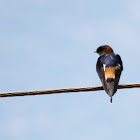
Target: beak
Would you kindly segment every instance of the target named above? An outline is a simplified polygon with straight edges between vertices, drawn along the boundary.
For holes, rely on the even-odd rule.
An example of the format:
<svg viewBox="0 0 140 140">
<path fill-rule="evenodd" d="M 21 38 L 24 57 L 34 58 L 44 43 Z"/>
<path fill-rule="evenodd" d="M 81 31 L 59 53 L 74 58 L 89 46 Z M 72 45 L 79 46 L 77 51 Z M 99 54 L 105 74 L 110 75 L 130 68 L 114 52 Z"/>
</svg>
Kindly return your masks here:
<svg viewBox="0 0 140 140">
<path fill-rule="evenodd" d="M 94 51 L 94 53 L 97 53 L 97 51 Z"/>
</svg>

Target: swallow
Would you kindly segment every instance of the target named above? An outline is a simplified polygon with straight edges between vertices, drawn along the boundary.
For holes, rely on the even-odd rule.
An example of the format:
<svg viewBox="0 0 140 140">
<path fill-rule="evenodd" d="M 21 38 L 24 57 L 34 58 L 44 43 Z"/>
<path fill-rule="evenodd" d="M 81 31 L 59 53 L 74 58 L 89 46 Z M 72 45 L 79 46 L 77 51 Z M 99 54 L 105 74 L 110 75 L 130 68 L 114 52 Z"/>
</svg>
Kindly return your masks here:
<svg viewBox="0 0 140 140">
<path fill-rule="evenodd" d="M 106 92 L 110 97 L 110 101 L 112 104 L 112 97 L 116 92 L 117 90 L 120 77 L 123 70 L 123 64 L 121 58 L 118 54 L 115 54 L 112 48 L 108 45 L 103 45 L 99 47 L 98 47 L 96 51 L 94 51 L 100 55 L 100 56 L 97 61 L 96 68 L 96 70 L 101 81 L 104 89 Z"/>
</svg>

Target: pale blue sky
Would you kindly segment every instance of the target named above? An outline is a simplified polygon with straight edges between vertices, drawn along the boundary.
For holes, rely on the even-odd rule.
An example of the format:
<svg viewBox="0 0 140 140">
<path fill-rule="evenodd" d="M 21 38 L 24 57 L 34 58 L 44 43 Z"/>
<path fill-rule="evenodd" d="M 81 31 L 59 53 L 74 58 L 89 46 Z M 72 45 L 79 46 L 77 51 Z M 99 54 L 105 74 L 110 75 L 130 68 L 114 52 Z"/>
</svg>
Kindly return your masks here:
<svg viewBox="0 0 140 140">
<path fill-rule="evenodd" d="M 93 53 L 98 46 L 108 44 L 114 49 L 114 52 L 121 55 L 124 65 L 124 70 L 121 77 L 120 84 L 139 83 L 140 79 L 139 71 L 140 67 L 139 57 L 140 47 L 139 39 L 140 35 L 140 2 L 137 0 L 130 1 L 126 0 L 119 0 L 115 1 L 109 0 L 73 0 L 69 1 L 63 0 L 26 0 L 22 1 L 14 0 L 0 0 L 0 88 L 0 92 L 17 91 L 38 90 L 64 88 L 95 86 L 101 86 L 101 83 L 96 72 L 96 63 L 98 55 Z M 108 96 L 104 91 L 90 92 L 33 96 L 6 98 L 0 98 L 0 139 L 5 140 L 77 140 L 113 140 L 125 140 L 140 139 L 139 131 L 140 127 L 140 113 L 139 109 L 140 103 L 140 89 L 128 89 L 118 90 L 113 99 L 112 105 Z"/>
</svg>

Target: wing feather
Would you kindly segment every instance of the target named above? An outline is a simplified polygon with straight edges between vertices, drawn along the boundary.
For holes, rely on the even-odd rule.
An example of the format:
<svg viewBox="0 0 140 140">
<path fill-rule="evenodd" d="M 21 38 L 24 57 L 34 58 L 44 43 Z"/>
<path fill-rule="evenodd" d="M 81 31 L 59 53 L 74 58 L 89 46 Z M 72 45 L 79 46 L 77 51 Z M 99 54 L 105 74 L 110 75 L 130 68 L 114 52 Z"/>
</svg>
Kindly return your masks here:
<svg viewBox="0 0 140 140">
<path fill-rule="evenodd" d="M 96 65 L 96 70 L 101 81 L 104 89 L 107 93 L 108 94 L 110 95 L 108 96 L 113 96 L 114 94 L 117 90 L 120 77 L 121 73 L 123 69 L 123 66 L 121 58 L 119 55 L 116 55 L 116 58 L 117 62 L 119 65 L 120 66 L 118 70 L 117 68 L 115 71 L 115 77 L 114 81 L 108 82 L 107 81 L 106 79 L 105 81 L 105 74 L 103 66 L 103 61 L 102 63 L 100 56 L 99 58 Z"/>
</svg>

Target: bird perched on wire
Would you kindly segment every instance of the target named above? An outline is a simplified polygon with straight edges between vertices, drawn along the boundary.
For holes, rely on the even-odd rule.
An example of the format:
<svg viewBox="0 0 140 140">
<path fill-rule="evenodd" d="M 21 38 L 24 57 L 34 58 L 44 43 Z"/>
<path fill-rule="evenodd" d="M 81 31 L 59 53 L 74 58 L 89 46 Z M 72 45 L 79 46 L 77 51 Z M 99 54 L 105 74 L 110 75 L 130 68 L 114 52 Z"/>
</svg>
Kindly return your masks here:
<svg viewBox="0 0 140 140">
<path fill-rule="evenodd" d="M 101 81 L 103 85 L 103 87 L 106 92 L 110 97 L 110 101 L 112 104 L 112 97 L 115 93 L 117 90 L 120 77 L 121 73 L 123 69 L 123 66 L 121 58 L 119 55 L 114 53 L 112 48 L 108 45 L 103 45 L 99 47 L 98 47 L 96 51 L 94 51 L 100 55 L 100 56 L 97 61 L 96 68 L 98 74 Z"/>
</svg>

